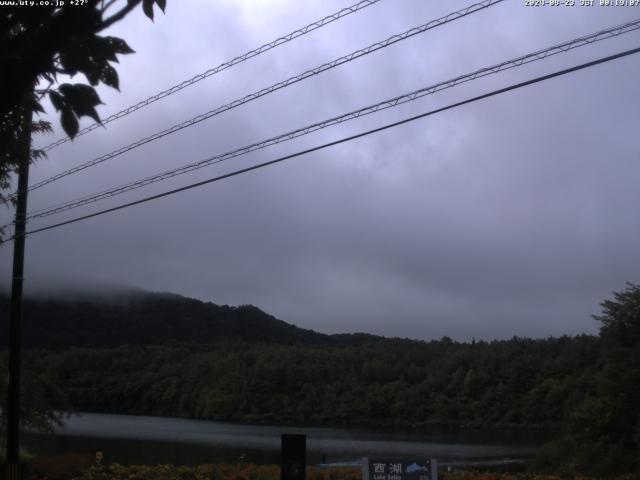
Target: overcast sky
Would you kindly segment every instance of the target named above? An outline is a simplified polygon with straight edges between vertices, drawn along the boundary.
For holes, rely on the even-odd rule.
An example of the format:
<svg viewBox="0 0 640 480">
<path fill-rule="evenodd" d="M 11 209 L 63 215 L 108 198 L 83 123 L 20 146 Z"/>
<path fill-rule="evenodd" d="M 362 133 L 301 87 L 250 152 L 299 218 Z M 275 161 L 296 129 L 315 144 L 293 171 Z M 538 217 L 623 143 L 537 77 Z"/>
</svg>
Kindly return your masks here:
<svg viewBox="0 0 640 480">
<path fill-rule="evenodd" d="M 327 333 L 363 331 L 378 334 L 426 339 L 447 335 L 460 339 L 595 333 L 598 327 L 589 315 L 599 313 L 599 303 L 630 281 L 640 283 L 638 239 L 640 235 L 639 54 L 459 108 L 281 164 L 125 210 L 28 237 L 25 291 L 113 284 L 173 292 L 221 304 L 253 304 L 289 323 Z M 31 193 L 30 210 L 42 208 L 261 140 L 339 114 L 639 17 L 640 7 L 528 7 L 523 0 L 507 0 L 488 9 L 440 27 L 230 111 Z M 54 150 L 31 170 L 31 184 L 305 70 L 470 4 L 459 0 L 383 0 L 377 4 L 208 79 Z M 119 57 L 121 93 L 100 86 L 102 117 L 353 3 L 345 0 L 273 0 L 235 1 L 169 0 L 166 15 L 158 15 L 153 24 L 138 10 L 108 32 L 126 39 L 137 54 Z M 431 95 L 417 101 L 161 183 L 104 202 L 30 223 L 34 228 L 200 180 L 359 132 L 536 76 L 640 45 L 638 31 Z M 5 284 L 9 281 L 11 246 L 0 247 Z M 56 124 L 56 135 L 36 140 L 42 146 L 62 136 Z M 10 211 L 3 207 L 0 220 L 10 220 Z"/>
</svg>

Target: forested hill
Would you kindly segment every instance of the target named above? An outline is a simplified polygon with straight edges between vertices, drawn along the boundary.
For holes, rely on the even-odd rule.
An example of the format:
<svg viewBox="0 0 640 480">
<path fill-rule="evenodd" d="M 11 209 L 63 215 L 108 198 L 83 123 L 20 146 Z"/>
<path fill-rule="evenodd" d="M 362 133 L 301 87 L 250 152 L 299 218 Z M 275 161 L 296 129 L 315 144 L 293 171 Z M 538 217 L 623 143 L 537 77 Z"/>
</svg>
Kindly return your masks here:
<svg viewBox="0 0 640 480">
<path fill-rule="evenodd" d="M 66 349 L 72 347 L 112 347 L 122 345 L 142 345 L 176 343 L 209 343 L 223 341 L 240 341 L 282 344 L 321 344 L 329 341 L 329 336 L 294 326 L 276 318 L 251 305 L 234 307 L 209 303 L 173 294 L 133 291 L 112 296 L 71 298 L 67 299 L 27 299 L 24 304 L 23 345 L 27 348 Z M 8 322 L 2 321 L 0 325 L 0 349 L 7 349 Z M 9 304 L 7 295 L 0 297 L 0 311 L 4 318 L 8 318 Z"/>
<path fill-rule="evenodd" d="M 116 299 L 30 300 L 25 303 L 24 343 L 30 347 L 23 357 L 25 399 L 37 426 L 41 413 L 70 410 L 186 417 L 215 420 L 304 425 L 359 425 L 428 428 L 433 425 L 491 427 L 557 427 L 559 438 L 543 453 L 544 462 L 571 478 L 575 472 L 601 476 L 619 472 L 640 472 L 640 287 L 631 283 L 626 290 L 603 302 L 599 335 L 538 339 L 520 339 L 459 343 L 445 337 L 440 340 L 418 341 L 386 338 L 369 335 L 325 335 L 295 327 L 250 306 L 234 307 L 220 306 L 174 295 L 139 293 L 120 294 Z M 6 377 L 7 351 L 0 351 L 0 377 Z M 0 341 L 7 342 L 5 321 L 0 324 Z M 0 299 L 0 309 L 8 312 L 7 298 Z M 0 398 L 4 397 L 6 384 L 0 381 Z"/>
</svg>

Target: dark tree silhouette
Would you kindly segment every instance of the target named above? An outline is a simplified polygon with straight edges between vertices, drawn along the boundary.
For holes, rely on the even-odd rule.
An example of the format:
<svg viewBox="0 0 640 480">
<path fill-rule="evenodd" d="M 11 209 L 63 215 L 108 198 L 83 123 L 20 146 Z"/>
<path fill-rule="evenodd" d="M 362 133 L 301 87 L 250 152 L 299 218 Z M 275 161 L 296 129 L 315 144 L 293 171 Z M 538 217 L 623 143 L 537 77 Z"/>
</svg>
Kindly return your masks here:
<svg viewBox="0 0 640 480">
<path fill-rule="evenodd" d="M 558 441 L 551 443 L 541 457 L 552 468 L 568 475 L 585 474 L 599 476 L 640 471 L 640 378 L 640 286 L 629 283 L 626 290 L 614 293 L 614 297 L 601 303 L 602 314 L 593 317 L 601 323 L 597 374 L 581 387 L 582 395 L 574 399 L 566 413 L 564 424 L 564 434 Z"/>
<path fill-rule="evenodd" d="M 40 101 L 47 95 L 60 115 L 61 125 L 68 136 L 74 137 L 78 130 L 78 119 L 84 116 L 100 121 L 96 108 L 101 102 L 94 87 L 101 83 L 119 89 L 118 73 L 112 64 L 117 62 L 117 54 L 134 53 L 123 39 L 109 36 L 102 36 L 98 34 L 123 18 L 141 4 L 145 14 L 153 20 L 154 4 L 164 11 L 167 0 L 85 0 L 82 5 L 70 5 L 70 1 L 60 6 L 0 6 L 0 203 L 9 200 L 3 193 L 9 186 L 11 172 L 15 172 L 25 150 L 25 141 L 29 141 L 31 134 L 50 131 L 51 127 L 47 121 L 36 121 L 29 124 L 33 113 L 44 113 Z M 72 77 L 82 73 L 90 84 L 57 82 L 60 75 Z M 44 152 L 31 150 L 31 160 L 41 157 Z"/>
<path fill-rule="evenodd" d="M 50 122 L 33 120 L 33 114 L 45 113 L 40 102 L 46 95 L 60 115 L 60 122 L 67 135 L 73 138 L 78 131 L 80 117 L 87 116 L 100 123 L 96 107 L 102 103 L 94 87 L 102 83 L 113 88 L 119 89 L 118 73 L 112 64 L 117 62 L 117 54 L 134 53 L 123 39 L 98 34 L 122 19 L 140 4 L 147 16 L 153 20 L 154 4 L 164 11 L 167 0 L 83 0 L 76 2 L 62 2 L 57 6 L 33 5 L 21 4 L 0 6 L 0 203 L 5 203 L 11 198 L 3 194 L 10 186 L 11 174 L 45 153 L 31 148 L 32 134 L 51 131 Z M 31 395 L 21 395 L 26 399 L 20 405 L 23 424 L 46 427 L 60 418 L 48 405 L 46 400 L 53 398 L 54 385 L 42 380 L 33 384 L 38 387 L 30 389 Z M 73 77 L 82 73 L 89 83 L 58 83 L 58 76 Z M 4 426 L 8 408 L 2 406 L 0 418 L 0 430 Z M 41 398 L 43 402 L 31 402 L 35 398 Z M 28 176 L 21 174 L 24 181 Z M 3 233 L 0 228 L 0 241 Z"/>
</svg>

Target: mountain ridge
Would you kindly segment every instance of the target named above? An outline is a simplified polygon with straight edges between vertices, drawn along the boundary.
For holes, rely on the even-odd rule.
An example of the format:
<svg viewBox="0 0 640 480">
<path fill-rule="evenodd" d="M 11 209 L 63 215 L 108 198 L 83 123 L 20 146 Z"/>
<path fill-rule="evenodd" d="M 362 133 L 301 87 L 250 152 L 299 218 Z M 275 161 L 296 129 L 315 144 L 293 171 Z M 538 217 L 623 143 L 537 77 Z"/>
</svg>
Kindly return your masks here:
<svg viewBox="0 0 640 480">
<path fill-rule="evenodd" d="M 27 348 L 63 349 L 75 347 L 113 347 L 121 345 L 148 345 L 185 342 L 204 344 L 227 340 L 284 344 L 320 344 L 332 342 L 332 336 L 299 327 L 279 319 L 252 305 L 228 306 L 207 302 L 173 293 L 132 290 L 126 293 L 121 292 L 111 297 L 107 294 L 92 294 L 53 298 L 44 296 L 28 298 L 24 300 L 23 345 Z M 0 299 L 0 311 L 5 312 L 7 321 L 0 323 L 0 348 L 7 349 L 9 300 L 5 294 Z M 336 335 L 333 341 L 342 342 L 353 335 Z"/>
</svg>

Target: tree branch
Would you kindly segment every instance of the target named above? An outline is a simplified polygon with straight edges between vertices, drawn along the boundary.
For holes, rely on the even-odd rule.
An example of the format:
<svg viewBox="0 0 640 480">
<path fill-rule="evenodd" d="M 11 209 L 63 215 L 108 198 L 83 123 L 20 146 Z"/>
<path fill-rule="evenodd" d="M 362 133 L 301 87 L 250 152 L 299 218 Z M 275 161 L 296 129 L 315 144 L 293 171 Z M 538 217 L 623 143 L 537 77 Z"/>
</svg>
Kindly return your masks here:
<svg viewBox="0 0 640 480">
<path fill-rule="evenodd" d="M 101 12 L 103 16 L 106 12 L 117 0 L 109 0 L 105 6 L 104 0 L 102 2 L 101 8 Z"/>
<path fill-rule="evenodd" d="M 122 19 L 130 12 L 140 4 L 142 0 L 128 0 L 128 4 L 116 13 L 110 17 L 104 20 L 97 31 L 101 31 Z"/>
<path fill-rule="evenodd" d="M 43 89 L 36 89 L 35 92 L 38 96 L 38 100 L 42 99 L 50 90 L 51 92 L 51 88 L 54 82 L 53 81 L 49 81 L 49 84 Z"/>
</svg>

